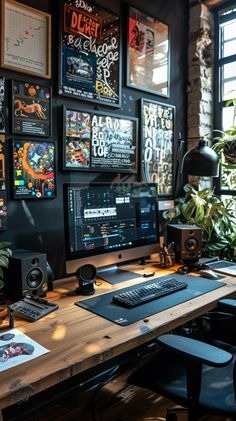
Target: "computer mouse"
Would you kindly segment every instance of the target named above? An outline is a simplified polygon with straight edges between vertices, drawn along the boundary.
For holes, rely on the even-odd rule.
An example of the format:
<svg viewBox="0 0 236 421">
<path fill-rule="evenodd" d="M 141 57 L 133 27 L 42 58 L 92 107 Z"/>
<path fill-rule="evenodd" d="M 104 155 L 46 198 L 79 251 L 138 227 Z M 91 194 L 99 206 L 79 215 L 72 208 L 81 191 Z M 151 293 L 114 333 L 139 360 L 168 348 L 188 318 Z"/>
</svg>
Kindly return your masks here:
<svg viewBox="0 0 236 421">
<path fill-rule="evenodd" d="M 214 279 L 219 279 L 219 277 L 214 271 L 210 270 L 200 270 L 199 272 L 200 276 L 205 277 L 203 278 Z"/>
</svg>

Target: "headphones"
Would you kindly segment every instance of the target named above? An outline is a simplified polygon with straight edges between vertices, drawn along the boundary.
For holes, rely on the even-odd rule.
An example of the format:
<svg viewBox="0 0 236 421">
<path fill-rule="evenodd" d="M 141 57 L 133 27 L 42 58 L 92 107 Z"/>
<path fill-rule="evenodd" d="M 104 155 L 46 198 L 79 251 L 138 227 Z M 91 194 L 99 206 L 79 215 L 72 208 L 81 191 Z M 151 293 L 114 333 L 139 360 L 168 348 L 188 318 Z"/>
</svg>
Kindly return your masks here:
<svg viewBox="0 0 236 421">
<path fill-rule="evenodd" d="M 75 274 L 79 284 L 75 291 L 78 295 L 91 295 L 95 293 L 94 282 L 95 284 L 96 274 L 96 269 L 94 265 L 90 264 L 85 264 L 78 268 Z"/>
</svg>

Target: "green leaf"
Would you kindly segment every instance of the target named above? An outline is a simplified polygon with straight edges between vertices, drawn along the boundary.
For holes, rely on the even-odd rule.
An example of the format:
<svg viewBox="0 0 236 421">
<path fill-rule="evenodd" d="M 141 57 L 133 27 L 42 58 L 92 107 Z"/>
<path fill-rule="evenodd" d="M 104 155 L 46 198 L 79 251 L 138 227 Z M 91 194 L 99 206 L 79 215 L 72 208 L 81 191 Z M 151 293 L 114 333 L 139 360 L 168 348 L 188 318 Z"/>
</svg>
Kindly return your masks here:
<svg viewBox="0 0 236 421">
<path fill-rule="evenodd" d="M 0 288 L 1 290 L 4 286 L 4 283 L 2 279 L 0 279 Z"/>
<path fill-rule="evenodd" d="M 8 258 L 6 256 L 2 255 L 0 255 L 0 266 L 3 267 L 8 268 L 9 262 Z"/>
</svg>

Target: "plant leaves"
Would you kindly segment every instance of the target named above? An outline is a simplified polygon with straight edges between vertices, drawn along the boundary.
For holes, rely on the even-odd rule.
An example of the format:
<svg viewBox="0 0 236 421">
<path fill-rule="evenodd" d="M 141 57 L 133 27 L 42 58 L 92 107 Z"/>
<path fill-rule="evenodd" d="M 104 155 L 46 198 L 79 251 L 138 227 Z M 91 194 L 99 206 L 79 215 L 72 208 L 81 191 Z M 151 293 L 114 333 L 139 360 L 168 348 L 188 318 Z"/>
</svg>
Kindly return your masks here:
<svg viewBox="0 0 236 421">
<path fill-rule="evenodd" d="M 8 258 L 6 256 L 2 255 L 0 255 L 0 266 L 3 267 L 8 268 L 9 262 Z"/>
</svg>

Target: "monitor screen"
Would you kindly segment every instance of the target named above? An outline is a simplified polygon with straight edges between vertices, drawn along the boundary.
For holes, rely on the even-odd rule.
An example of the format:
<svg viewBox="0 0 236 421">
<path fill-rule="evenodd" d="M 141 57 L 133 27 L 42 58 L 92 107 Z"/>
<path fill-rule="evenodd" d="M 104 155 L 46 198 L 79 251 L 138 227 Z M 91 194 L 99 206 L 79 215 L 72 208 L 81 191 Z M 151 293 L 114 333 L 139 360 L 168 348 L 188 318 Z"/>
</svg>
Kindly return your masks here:
<svg viewBox="0 0 236 421">
<path fill-rule="evenodd" d="M 64 184 L 65 241 L 66 253 L 66 273 L 75 273 L 80 266 L 87 263 L 92 264 L 97 268 L 104 268 L 110 265 L 126 262 L 147 256 L 158 251 L 159 236 L 157 190 L 156 183 L 103 183 L 70 183 Z"/>
</svg>

